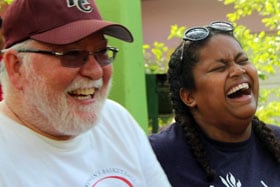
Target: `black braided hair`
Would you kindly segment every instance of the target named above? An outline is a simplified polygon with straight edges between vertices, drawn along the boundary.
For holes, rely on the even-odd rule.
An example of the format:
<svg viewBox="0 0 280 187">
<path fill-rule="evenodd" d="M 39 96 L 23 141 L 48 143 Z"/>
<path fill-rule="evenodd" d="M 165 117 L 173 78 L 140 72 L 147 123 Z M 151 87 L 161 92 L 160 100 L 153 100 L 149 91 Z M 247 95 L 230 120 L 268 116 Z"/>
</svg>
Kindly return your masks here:
<svg viewBox="0 0 280 187">
<path fill-rule="evenodd" d="M 195 158 L 197 162 L 206 173 L 206 180 L 211 183 L 215 178 L 217 176 L 215 170 L 211 166 L 209 161 L 207 157 L 206 151 L 200 139 L 200 134 L 198 126 L 193 117 L 189 109 L 182 101 L 179 94 L 181 88 L 185 88 L 189 90 L 195 90 L 195 83 L 193 73 L 193 69 L 196 65 L 199 60 L 199 53 L 200 49 L 206 44 L 213 35 L 220 34 L 228 35 L 232 37 L 239 43 L 239 41 L 234 37 L 233 33 L 226 33 L 211 31 L 209 36 L 205 39 L 200 41 L 193 42 L 185 41 L 178 46 L 175 50 L 171 56 L 169 63 L 168 76 L 168 80 L 170 88 L 170 94 L 173 107 L 175 115 L 175 121 L 183 127 L 187 143 L 190 147 Z M 263 146 L 270 152 L 274 155 L 277 163 L 280 163 L 280 144 L 277 140 L 273 132 L 265 123 L 261 121 L 256 117 L 253 118 L 252 128 L 258 138 Z"/>
<path fill-rule="evenodd" d="M 280 144 L 279 140 L 276 136 L 272 129 L 267 126 L 264 122 L 260 120 L 255 116 L 253 120 L 253 130 L 255 134 L 256 134 L 262 145 L 265 148 L 274 156 L 275 160 L 279 165 L 280 163 Z"/>
<path fill-rule="evenodd" d="M 203 145 L 200 139 L 200 133 L 198 129 L 198 126 L 192 116 L 189 116 L 190 122 L 183 122 L 182 124 L 184 131 L 185 136 L 187 144 L 189 144 L 190 147 L 194 156 L 195 157 L 197 162 L 206 173 L 206 179 L 208 182 L 212 182 L 215 178 L 216 177 L 216 173 L 214 169 L 210 167 L 209 160 L 207 160 L 207 155 Z"/>
</svg>

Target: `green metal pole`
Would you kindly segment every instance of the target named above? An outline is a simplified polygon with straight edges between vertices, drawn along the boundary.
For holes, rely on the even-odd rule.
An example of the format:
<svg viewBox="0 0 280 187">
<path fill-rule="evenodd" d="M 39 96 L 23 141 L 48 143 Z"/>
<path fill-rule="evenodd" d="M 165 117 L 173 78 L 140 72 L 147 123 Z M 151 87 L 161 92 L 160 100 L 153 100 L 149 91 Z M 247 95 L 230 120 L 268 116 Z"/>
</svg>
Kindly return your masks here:
<svg viewBox="0 0 280 187">
<path fill-rule="evenodd" d="M 141 0 L 96 0 L 96 2 L 103 18 L 123 24 L 131 31 L 134 37 L 134 43 L 128 43 L 111 38 L 109 38 L 109 44 L 119 47 L 119 53 L 114 64 L 114 69 L 112 85 L 110 97 L 111 99 L 115 100 L 125 107 L 130 112 L 145 131 L 148 132 L 148 117 L 146 95 L 144 64 L 144 59 L 142 51 L 143 40 L 142 35 L 141 5 Z"/>
</svg>

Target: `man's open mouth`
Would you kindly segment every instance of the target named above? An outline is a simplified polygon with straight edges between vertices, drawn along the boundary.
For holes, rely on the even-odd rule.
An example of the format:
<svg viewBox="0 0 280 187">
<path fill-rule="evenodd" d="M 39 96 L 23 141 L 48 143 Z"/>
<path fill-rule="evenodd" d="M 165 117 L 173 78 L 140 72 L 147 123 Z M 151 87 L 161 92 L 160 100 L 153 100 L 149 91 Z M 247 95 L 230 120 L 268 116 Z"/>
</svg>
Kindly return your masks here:
<svg viewBox="0 0 280 187">
<path fill-rule="evenodd" d="M 76 98 L 77 99 L 89 99 L 93 98 L 94 95 L 96 91 L 96 88 L 88 88 L 84 89 L 78 89 L 71 91 L 68 92 L 69 95 Z"/>
</svg>

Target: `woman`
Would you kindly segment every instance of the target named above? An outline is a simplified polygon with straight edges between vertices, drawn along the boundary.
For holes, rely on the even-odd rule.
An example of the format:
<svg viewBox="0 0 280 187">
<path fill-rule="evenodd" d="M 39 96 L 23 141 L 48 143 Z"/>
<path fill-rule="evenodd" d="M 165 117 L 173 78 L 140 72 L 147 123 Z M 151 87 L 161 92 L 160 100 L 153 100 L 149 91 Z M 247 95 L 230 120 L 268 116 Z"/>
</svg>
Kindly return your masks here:
<svg viewBox="0 0 280 187">
<path fill-rule="evenodd" d="M 217 186 L 235 187 L 280 186 L 280 144 L 278 140 L 280 129 L 275 126 L 268 126 L 255 116 L 258 100 L 259 85 L 257 71 L 246 55 L 237 39 L 233 35 L 234 27 L 228 22 L 213 22 L 209 26 L 192 28 L 186 31 L 182 42 L 172 55 L 169 64 L 168 77 L 175 116 L 175 123 L 162 132 L 149 136 L 152 146 L 173 187 L 192 187 Z"/>
</svg>

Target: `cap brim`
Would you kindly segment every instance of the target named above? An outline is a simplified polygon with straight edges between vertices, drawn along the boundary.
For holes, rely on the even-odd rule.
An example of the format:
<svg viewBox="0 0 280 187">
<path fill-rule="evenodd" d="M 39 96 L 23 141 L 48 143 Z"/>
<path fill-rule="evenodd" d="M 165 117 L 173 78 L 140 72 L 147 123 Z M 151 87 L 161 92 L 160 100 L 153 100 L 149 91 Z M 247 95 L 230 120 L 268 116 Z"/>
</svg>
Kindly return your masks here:
<svg viewBox="0 0 280 187">
<path fill-rule="evenodd" d="M 105 35 L 108 35 L 119 39 L 128 42 L 133 42 L 133 37 L 129 30 L 125 27 L 119 24 L 101 20 L 78 20 L 80 21 L 73 22 L 41 33 L 33 35 L 30 36 L 30 38 L 43 42 L 53 44 L 62 45 L 72 43 L 80 40 L 98 31 L 102 31 Z"/>
</svg>

